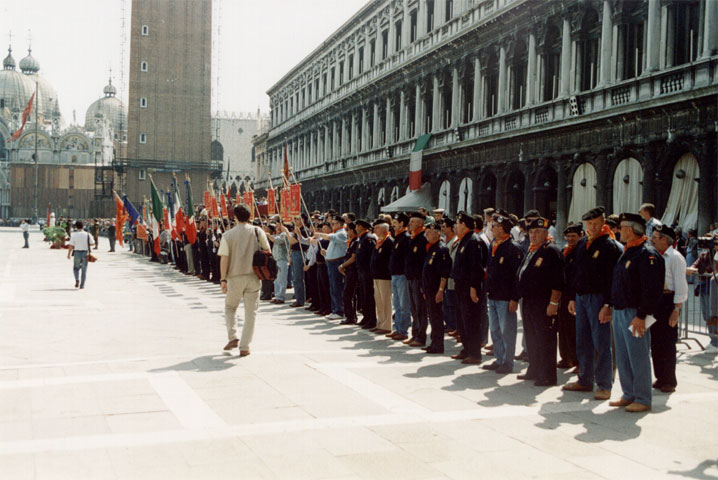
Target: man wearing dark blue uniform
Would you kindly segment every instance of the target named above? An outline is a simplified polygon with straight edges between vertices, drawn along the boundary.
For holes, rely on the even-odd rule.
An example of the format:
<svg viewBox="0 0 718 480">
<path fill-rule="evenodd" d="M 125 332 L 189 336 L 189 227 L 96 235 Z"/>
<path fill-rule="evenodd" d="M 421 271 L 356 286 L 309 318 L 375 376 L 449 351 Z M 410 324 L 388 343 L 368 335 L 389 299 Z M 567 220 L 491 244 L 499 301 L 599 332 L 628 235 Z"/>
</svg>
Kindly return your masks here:
<svg viewBox="0 0 718 480">
<path fill-rule="evenodd" d="M 424 234 L 424 222 L 426 218 L 424 214 L 417 212 L 410 214 L 409 227 L 410 240 L 405 262 L 405 274 L 409 284 L 410 306 L 412 319 L 411 338 L 402 342 L 413 347 L 423 347 L 426 342 L 426 333 L 428 325 L 426 306 L 423 295 L 421 285 L 422 270 L 426 253 L 427 240 Z"/>
<path fill-rule="evenodd" d="M 356 220 L 356 227 L 358 235 L 358 243 L 356 251 L 356 260 L 358 276 L 359 298 L 363 318 L 359 325 L 364 329 L 372 329 L 377 327 L 373 281 L 371 270 L 371 260 L 374 250 L 376 242 L 374 237 L 369 231 L 371 225 L 367 220 Z"/>
<path fill-rule="evenodd" d="M 525 375 L 518 377 L 527 380 L 534 380 L 536 386 L 552 386 L 557 384 L 556 363 L 557 333 L 557 319 L 559 303 L 564 284 L 563 273 L 563 258 L 560 250 L 548 238 L 548 230 L 550 223 L 547 219 L 539 217 L 532 220 L 527 226 L 530 243 L 528 252 L 519 269 L 518 276 L 518 291 L 522 301 L 521 306 L 522 317 L 529 361 L 529 366 Z"/>
<path fill-rule="evenodd" d="M 431 328 L 431 344 L 424 350 L 431 354 L 440 354 L 444 352 L 444 324 L 442 308 L 447 281 L 451 273 L 452 264 L 448 249 L 441 239 L 441 226 L 435 222 L 424 231 L 428 242 L 425 250 L 427 250 L 422 272 L 422 287 L 428 311 Z"/>
<path fill-rule="evenodd" d="M 626 242 L 625 249 L 614 268 L 610 302 L 613 309 L 613 332 L 617 367 L 621 386 L 623 393 L 621 399 L 610 403 L 611 406 L 623 407 L 630 412 L 644 412 L 651 409 L 652 397 L 652 377 L 650 348 L 651 342 L 647 317 L 656 312 L 660 305 L 665 277 L 664 258 L 647 242 L 648 238 L 644 235 L 646 222 L 639 214 L 624 213 L 620 215 L 621 239 Z"/>
<path fill-rule="evenodd" d="M 474 218 L 464 212 L 460 212 L 456 217 L 457 249 L 451 272 L 451 277 L 454 281 L 457 301 L 457 326 L 464 349 L 458 354 L 451 357 L 455 359 L 461 359 L 463 364 L 479 364 L 481 360 L 481 348 L 480 299 L 481 289 L 484 276 L 484 270 L 481 263 L 481 248 L 483 243 L 474 232 Z"/>
</svg>

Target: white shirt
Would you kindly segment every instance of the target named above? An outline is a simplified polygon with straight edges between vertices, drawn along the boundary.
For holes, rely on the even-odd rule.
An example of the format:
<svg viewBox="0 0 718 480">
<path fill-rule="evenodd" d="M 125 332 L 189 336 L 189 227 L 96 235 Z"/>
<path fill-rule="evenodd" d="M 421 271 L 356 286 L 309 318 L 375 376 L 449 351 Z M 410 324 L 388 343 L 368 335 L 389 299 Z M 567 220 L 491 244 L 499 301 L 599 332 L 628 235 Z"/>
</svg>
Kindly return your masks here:
<svg viewBox="0 0 718 480">
<path fill-rule="evenodd" d="M 674 304 L 684 303 L 688 297 L 688 286 L 685 273 L 686 271 L 686 262 L 683 256 L 671 246 L 662 254 L 665 265 L 665 277 L 664 290 L 674 291 Z"/>
<path fill-rule="evenodd" d="M 22 223 L 20 227 L 21 227 L 22 232 L 28 232 L 29 230 L 29 224 L 27 223 Z"/>
<path fill-rule="evenodd" d="M 91 235 L 84 231 L 73 231 L 68 245 L 73 246 L 74 250 L 81 251 L 88 251 L 90 245 L 94 246 L 94 241 Z"/>
<path fill-rule="evenodd" d="M 518 225 L 516 225 L 511 228 L 510 233 L 512 237 L 515 242 L 519 242 L 520 240 L 520 235 L 521 231 Z"/>
</svg>

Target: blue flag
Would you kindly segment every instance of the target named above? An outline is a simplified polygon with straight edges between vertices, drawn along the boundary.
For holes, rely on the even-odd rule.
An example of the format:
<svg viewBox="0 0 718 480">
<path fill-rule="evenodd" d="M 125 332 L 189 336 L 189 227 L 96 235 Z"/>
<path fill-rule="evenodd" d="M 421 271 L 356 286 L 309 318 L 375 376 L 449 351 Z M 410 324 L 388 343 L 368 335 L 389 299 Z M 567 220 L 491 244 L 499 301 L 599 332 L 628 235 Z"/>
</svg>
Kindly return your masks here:
<svg viewBox="0 0 718 480">
<path fill-rule="evenodd" d="M 125 209 L 128 213 L 130 217 L 130 225 L 133 226 L 137 224 L 140 214 L 132 204 L 126 195 L 123 196 L 123 201 Z"/>
</svg>

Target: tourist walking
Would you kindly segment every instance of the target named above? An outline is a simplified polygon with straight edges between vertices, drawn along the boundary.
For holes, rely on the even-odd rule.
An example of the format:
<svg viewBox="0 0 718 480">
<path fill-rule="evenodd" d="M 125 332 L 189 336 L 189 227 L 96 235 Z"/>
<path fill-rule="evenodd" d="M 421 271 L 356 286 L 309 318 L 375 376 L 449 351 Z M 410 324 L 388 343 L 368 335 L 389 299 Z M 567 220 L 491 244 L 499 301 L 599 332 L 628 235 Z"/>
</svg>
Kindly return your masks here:
<svg viewBox="0 0 718 480">
<path fill-rule="evenodd" d="M 75 230 L 71 234 L 68 244 L 68 260 L 71 256 L 74 258 L 73 267 L 73 272 L 75 280 L 75 288 L 83 289 L 86 281 L 87 267 L 88 262 L 87 258 L 92 246 L 96 245 L 91 235 L 83 229 L 83 222 L 78 220 L 74 223 Z"/>
<path fill-rule="evenodd" d="M 22 220 L 21 224 L 20 226 L 22 231 L 25 244 L 22 248 L 29 248 L 29 229 L 30 221 L 28 220 Z"/>
<path fill-rule="evenodd" d="M 234 215 L 237 222 L 236 226 L 222 235 L 219 248 L 217 254 L 220 258 L 220 280 L 222 292 L 226 295 L 225 304 L 225 319 L 229 343 L 223 348 L 227 353 L 238 346 L 240 356 L 246 356 L 250 354 L 249 346 L 253 336 L 260 286 L 260 281 L 253 269 L 253 257 L 258 248 L 268 253 L 271 247 L 263 230 L 250 224 L 250 210 L 244 205 L 235 205 L 234 210 Z M 241 301 L 244 301 L 244 322 L 241 339 L 237 340 L 236 329 L 236 311 Z"/>
</svg>

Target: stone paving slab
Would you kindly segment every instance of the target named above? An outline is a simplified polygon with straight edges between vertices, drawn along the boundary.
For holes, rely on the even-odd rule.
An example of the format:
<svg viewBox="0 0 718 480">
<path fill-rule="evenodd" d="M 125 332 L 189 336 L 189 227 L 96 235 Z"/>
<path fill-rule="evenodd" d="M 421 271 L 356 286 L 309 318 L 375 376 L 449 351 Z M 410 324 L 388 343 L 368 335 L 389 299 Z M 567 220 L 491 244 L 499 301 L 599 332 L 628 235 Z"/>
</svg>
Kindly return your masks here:
<svg viewBox="0 0 718 480">
<path fill-rule="evenodd" d="M 31 232 L 30 249 L 23 249 L 20 229 L 0 228 L 0 479 L 200 479 L 238 475 L 242 478 L 292 479 L 577 478 L 718 478 L 718 364 L 715 357 L 681 346 L 678 367 L 679 388 L 673 395 L 655 393 L 653 413 L 632 415 L 583 394 L 527 385 L 513 375 L 501 376 L 448 359 L 458 349 L 448 339 L 446 356 L 430 356 L 353 327 L 342 326 L 301 310 L 262 303 L 250 356 L 242 358 L 221 353 L 226 338 L 222 296 L 216 287 L 126 252 L 106 253 L 107 239 L 101 239 L 100 260 L 89 268 L 87 288 L 76 291 L 65 251 L 50 250 L 36 231 Z M 560 371 L 559 382 L 571 381 L 572 375 Z M 527 364 L 518 362 L 516 373 Z M 617 385 L 612 397 L 621 396 Z"/>
</svg>

